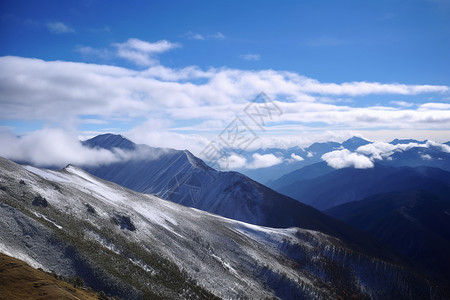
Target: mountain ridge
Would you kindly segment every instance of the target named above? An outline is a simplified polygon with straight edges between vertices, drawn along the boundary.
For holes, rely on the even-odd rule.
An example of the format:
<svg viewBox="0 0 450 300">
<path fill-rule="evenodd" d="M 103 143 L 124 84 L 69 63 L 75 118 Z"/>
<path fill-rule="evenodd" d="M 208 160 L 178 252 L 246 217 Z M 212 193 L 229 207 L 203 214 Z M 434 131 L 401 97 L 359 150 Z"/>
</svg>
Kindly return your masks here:
<svg viewBox="0 0 450 300">
<path fill-rule="evenodd" d="M 418 297 L 429 295 L 436 299 L 445 291 L 419 276 L 400 260 L 396 263 L 371 256 L 336 238 L 319 232 L 299 228 L 277 229 L 257 226 L 221 217 L 166 201 L 152 195 L 140 194 L 100 179 L 75 167 L 68 167 L 61 171 L 54 171 L 20 166 L 0 157 L 0 223 L 2 244 L 16 254 L 22 253 L 47 267 L 51 263 L 59 270 L 71 271 L 80 276 L 89 284 L 107 291 L 109 295 L 118 295 L 127 299 L 139 299 L 142 295 L 171 298 L 211 298 L 215 295 L 225 298 L 250 297 L 279 297 L 285 299 L 311 298 L 332 299 L 349 295 L 377 298 L 389 295 L 403 297 L 412 293 Z M 46 247 L 35 247 L 38 240 L 46 241 Z M 65 260 L 67 265 L 58 265 Z M 415 283 L 405 285 L 401 282 Z"/>
<path fill-rule="evenodd" d="M 433 192 L 418 190 L 412 190 L 405 192 L 396 192 L 374 195 L 358 201 L 343 204 L 325 211 L 329 215 L 340 219 L 361 230 L 365 231 L 413 261 L 421 267 L 423 271 L 434 276 L 449 285 L 450 271 L 450 260 L 448 256 L 450 249 L 450 199 L 436 196 Z"/>
</svg>

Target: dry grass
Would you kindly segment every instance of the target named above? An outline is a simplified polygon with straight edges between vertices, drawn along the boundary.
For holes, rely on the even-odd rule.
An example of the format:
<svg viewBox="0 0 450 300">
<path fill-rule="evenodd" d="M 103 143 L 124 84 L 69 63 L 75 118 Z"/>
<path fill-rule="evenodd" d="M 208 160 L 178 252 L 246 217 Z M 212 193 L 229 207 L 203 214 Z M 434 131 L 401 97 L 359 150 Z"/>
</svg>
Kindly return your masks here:
<svg viewBox="0 0 450 300">
<path fill-rule="evenodd" d="M 46 300 L 59 299 L 82 299 L 91 300 L 98 299 L 97 294 L 80 288 L 74 288 L 72 285 L 57 279 L 43 271 L 35 269 L 28 265 L 24 262 L 0 253 L 0 300 L 9 300 L 18 299 L 22 300 L 29 299 L 37 300 L 38 299 Z"/>
</svg>

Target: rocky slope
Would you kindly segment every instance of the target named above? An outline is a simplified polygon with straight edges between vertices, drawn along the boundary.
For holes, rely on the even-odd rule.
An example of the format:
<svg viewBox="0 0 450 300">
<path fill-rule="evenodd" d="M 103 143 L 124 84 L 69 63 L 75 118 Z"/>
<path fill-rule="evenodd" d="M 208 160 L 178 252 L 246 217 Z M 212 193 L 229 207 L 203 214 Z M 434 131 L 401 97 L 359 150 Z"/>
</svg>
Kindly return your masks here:
<svg viewBox="0 0 450 300">
<path fill-rule="evenodd" d="M 376 258 L 336 238 L 320 232 L 298 228 L 278 229 L 257 226 L 225 218 L 163 200 L 155 196 L 136 193 L 115 184 L 101 180 L 70 165 L 59 172 L 21 166 L 0 158 L 0 238 L 1 252 L 20 258 L 32 265 L 67 276 L 80 275 L 89 286 L 128 299 L 156 298 L 210 299 L 216 297 L 227 299 L 247 298 L 318 299 L 330 299 L 355 297 L 372 299 L 393 298 L 439 299 L 444 296 L 445 291 L 412 271 L 402 263 Z"/>
</svg>

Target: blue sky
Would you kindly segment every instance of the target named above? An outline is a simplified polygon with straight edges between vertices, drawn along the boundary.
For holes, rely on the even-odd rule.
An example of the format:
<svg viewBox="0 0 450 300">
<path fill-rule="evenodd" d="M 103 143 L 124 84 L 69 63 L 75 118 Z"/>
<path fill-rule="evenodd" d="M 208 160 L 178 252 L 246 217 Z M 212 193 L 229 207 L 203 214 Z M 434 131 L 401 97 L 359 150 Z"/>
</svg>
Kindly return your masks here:
<svg viewBox="0 0 450 300">
<path fill-rule="evenodd" d="M 86 58 L 76 51 L 76 47 L 85 46 L 103 48 L 113 43 L 122 42 L 132 37 L 151 42 L 165 39 L 182 43 L 184 48 L 163 55 L 161 59 L 167 67 L 179 67 L 192 65 L 236 68 L 289 70 L 323 81 L 341 82 L 350 81 L 371 81 L 398 82 L 410 84 L 448 84 L 450 79 L 449 67 L 450 27 L 450 3 L 446 1 L 186 1 L 132 1 L 126 5 L 121 1 L 19 1 L 2 1 L 1 36 L 1 54 L 40 58 L 46 60 L 60 60 L 100 62 L 97 58 Z M 57 35 L 49 31 L 46 24 L 62 22 L 74 31 Z M 260 60 L 245 61 L 240 56 L 248 54 L 259 54 Z M 219 32 L 224 35 L 224 39 L 212 37 Z M 124 62 L 102 61 L 108 63 L 123 65 Z M 195 35 L 202 36 L 204 40 L 192 39 Z"/>
<path fill-rule="evenodd" d="M 1 1 L 0 14 L 0 105 L 0 127 L 2 137 L 47 135 L 58 133 L 76 138 L 86 138 L 102 132 L 122 133 L 138 142 L 159 146 L 190 149 L 197 154 L 212 140 L 218 140 L 221 132 L 237 117 L 245 119 L 244 107 L 263 91 L 283 111 L 262 127 L 255 126 L 259 139 L 251 146 L 256 147 L 306 145 L 315 141 L 332 139 L 341 140 L 355 134 L 378 140 L 389 140 L 395 137 L 429 138 L 443 142 L 450 139 L 450 0 L 409 1 L 128 1 Z"/>
</svg>

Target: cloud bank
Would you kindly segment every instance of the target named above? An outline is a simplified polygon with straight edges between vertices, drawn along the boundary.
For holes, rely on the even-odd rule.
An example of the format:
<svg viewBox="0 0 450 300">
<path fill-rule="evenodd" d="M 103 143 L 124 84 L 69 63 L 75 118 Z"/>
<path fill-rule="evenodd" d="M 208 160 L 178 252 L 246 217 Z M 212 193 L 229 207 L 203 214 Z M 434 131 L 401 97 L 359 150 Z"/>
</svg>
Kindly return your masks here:
<svg viewBox="0 0 450 300">
<path fill-rule="evenodd" d="M 336 128 L 344 130 L 375 130 L 379 128 L 413 130 L 421 129 L 434 130 L 450 129 L 450 105 L 435 100 L 441 96 L 443 100 L 449 92 L 449 87 L 441 85 L 410 85 L 398 83 L 360 82 L 327 83 L 292 72 L 272 70 L 246 70 L 231 68 L 201 68 L 194 65 L 181 68 L 169 68 L 160 63 L 159 56 L 166 52 L 179 48 L 180 44 L 164 40 L 149 42 L 131 38 L 121 43 L 115 43 L 105 49 L 96 49 L 89 47 L 81 47 L 77 50 L 86 55 L 98 56 L 105 59 L 120 58 L 136 65 L 138 69 L 101 64 L 46 60 L 10 56 L 0 57 L 0 119 L 7 121 L 40 121 L 48 127 L 72 128 L 73 140 L 80 133 L 75 129 L 82 124 L 103 124 L 106 128 L 110 123 L 124 122 L 130 128 L 126 133 L 132 135 L 134 140 L 154 146 L 197 149 L 196 154 L 208 143 L 208 138 L 215 138 L 249 103 L 257 95 L 264 91 L 283 112 L 276 120 L 269 120 L 264 128 L 265 136 L 261 135 L 255 143 L 264 148 L 266 141 L 282 140 L 280 133 L 290 132 L 297 135 L 299 131 L 313 129 L 319 124 L 325 130 Z M 371 105 L 358 101 L 358 97 L 373 96 L 415 96 L 423 95 L 425 100 L 432 94 L 434 102 L 416 103 L 392 101 L 393 106 Z M 253 157 L 253 168 L 278 163 L 277 157 Z M 55 23 L 52 28 L 61 32 L 69 32 L 72 28 Z M 174 120 L 162 128 L 150 124 L 152 120 L 164 123 L 164 120 Z M 323 99 L 335 99 L 357 97 L 349 102 L 331 101 L 324 103 Z M 222 33 L 214 33 L 203 37 L 220 39 L 224 37 Z M 371 157 L 382 156 L 388 151 L 378 149 Z M 234 162 L 239 165 L 243 161 L 238 159 Z M 294 156 L 290 159 L 301 159 Z"/>
<path fill-rule="evenodd" d="M 147 117 L 151 114 L 158 114 L 174 120 L 200 119 L 207 120 L 231 120 L 236 113 L 242 110 L 249 101 L 262 91 L 271 96 L 283 111 L 282 121 L 307 124 L 317 122 L 331 126 L 338 125 L 350 128 L 356 127 L 363 128 L 389 127 L 394 128 L 450 128 L 450 106 L 424 103 L 418 110 L 389 107 L 358 107 L 317 102 L 315 94 L 353 95 L 382 94 L 390 93 L 404 95 L 415 95 L 419 93 L 446 93 L 449 87 L 443 86 L 388 84 L 357 82 L 336 84 L 322 83 L 290 72 L 269 70 L 251 71 L 224 68 L 203 70 L 195 66 L 178 69 L 168 68 L 158 64 L 154 55 L 173 49 L 176 45 L 166 41 L 147 43 L 132 38 L 124 43 L 116 45 L 120 56 L 142 65 L 150 65 L 147 69 L 140 71 L 114 66 L 57 61 L 49 61 L 9 56 L 0 58 L 0 67 L 3 71 L 0 75 L 0 103 L 2 107 L 0 114 L 1 119 L 40 120 L 65 120 L 69 117 L 76 119 L 84 115 L 95 115 L 105 119 L 133 117 Z"/>
</svg>

